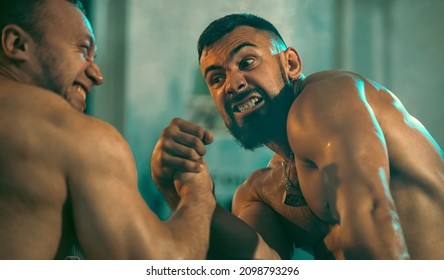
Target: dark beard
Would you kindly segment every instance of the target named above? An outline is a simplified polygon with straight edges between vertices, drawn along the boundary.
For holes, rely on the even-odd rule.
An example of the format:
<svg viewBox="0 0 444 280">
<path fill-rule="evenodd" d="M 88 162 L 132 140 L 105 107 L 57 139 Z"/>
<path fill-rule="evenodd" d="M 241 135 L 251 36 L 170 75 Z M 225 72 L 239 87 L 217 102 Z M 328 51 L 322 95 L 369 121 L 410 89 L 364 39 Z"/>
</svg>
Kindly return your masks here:
<svg viewBox="0 0 444 280">
<path fill-rule="evenodd" d="M 227 103 L 225 107 L 228 114 L 229 120 L 225 123 L 230 132 L 239 144 L 244 148 L 252 151 L 263 146 L 273 140 L 277 136 L 282 134 L 286 129 L 287 116 L 294 97 L 292 84 L 286 83 L 279 93 L 272 99 L 262 90 L 258 88 L 251 90 L 260 94 L 263 99 L 264 103 L 263 107 L 256 111 L 244 117 L 242 125 L 239 125 L 234 117 L 234 113 L 229 104 Z"/>
</svg>

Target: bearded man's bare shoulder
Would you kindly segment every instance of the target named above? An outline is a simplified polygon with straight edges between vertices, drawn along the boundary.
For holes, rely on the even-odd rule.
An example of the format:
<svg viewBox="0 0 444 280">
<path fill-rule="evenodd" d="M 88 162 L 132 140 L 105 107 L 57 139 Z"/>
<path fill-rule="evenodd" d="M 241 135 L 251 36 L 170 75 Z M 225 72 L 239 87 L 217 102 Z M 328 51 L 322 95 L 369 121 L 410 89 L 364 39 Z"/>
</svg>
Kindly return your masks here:
<svg viewBox="0 0 444 280">
<path fill-rule="evenodd" d="M 275 153 L 270 160 L 266 167 L 260 168 L 254 171 L 238 188 L 236 192 L 236 196 L 255 201 L 264 201 L 261 197 L 263 193 L 263 188 L 270 188 L 270 183 L 274 183 L 273 173 L 276 168 L 281 167 L 284 159 Z"/>
</svg>

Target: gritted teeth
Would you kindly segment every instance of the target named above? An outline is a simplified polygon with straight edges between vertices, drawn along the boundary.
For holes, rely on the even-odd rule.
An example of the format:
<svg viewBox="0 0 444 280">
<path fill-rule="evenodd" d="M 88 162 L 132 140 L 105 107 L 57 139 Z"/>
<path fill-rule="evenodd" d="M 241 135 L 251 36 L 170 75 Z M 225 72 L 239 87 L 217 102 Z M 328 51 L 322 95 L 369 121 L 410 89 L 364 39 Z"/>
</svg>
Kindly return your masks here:
<svg viewBox="0 0 444 280">
<path fill-rule="evenodd" d="M 75 84 L 74 87 L 75 91 L 79 93 L 85 100 L 86 98 L 86 92 L 84 88 L 80 85 L 79 84 Z"/>
<path fill-rule="evenodd" d="M 237 105 L 239 112 L 244 112 L 256 106 L 258 103 L 260 99 L 256 97 L 253 98 L 242 104 Z"/>
</svg>

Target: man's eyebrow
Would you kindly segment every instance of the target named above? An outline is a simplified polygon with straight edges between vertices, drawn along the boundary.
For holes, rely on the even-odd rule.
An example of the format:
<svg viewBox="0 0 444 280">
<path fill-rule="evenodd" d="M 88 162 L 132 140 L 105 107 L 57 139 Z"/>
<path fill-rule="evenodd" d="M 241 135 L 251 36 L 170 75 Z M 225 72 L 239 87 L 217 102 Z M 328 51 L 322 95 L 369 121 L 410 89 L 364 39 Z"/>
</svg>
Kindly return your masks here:
<svg viewBox="0 0 444 280">
<path fill-rule="evenodd" d="M 209 72 L 214 70 L 218 70 L 222 69 L 222 66 L 213 65 L 209 65 L 211 66 L 206 67 L 204 73 L 204 77 L 206 77 L 208 73 Z"/>
<path fill-rule="evenodd" d="M 240 44 L 230 51 L 229 54 L 230 58 L 234 56 L 237 53 L 243 48 L 249 46 L 256 47 L 258 46 L 254 44 L 249 42 L 245 42 Z M 206 68 L 205 67 L 204 76 L 205 78 L 208 73 L 209 72 L 215 70 L 219 70 L 223 68 L 220 66 L 215 65 L 211 65 Z"/>
<path fill-rule="evenodd" d="M 232 50 L 231 50 L 229 54 L 230 56 L 231 57 L 232 57 L 237 53 L 243 48 L 249 46 L 257 47 L 258 46 L 254 44 L 249 42 L 246 42 L 242 43 L 237 46 Z"/>
</svg>

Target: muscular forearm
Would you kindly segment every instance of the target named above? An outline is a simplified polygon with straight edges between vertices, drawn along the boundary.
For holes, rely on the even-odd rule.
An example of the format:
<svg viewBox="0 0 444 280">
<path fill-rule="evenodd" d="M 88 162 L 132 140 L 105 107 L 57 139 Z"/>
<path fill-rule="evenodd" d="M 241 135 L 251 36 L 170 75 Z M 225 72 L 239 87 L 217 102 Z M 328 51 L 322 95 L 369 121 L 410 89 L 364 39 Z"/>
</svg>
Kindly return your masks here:
<svg viewBox="0 0 444 280">
<path fill-rule="evenodd" d="M 228 211 L 217 205 L 213 216 L 211 225 L 210 246 L 208 254 L 208 259 L 275 259 L 279 258 L 278 254 L 266 244 L 258 234 L 251 227 Z"/>
<path fill-rule="evenodd" d="M 165 179 L 161 179 L 157 178 L 155 181 L 156 186 L 163 196 L 165 200 L 168 204 L 172 210 L 175 210 L 179 204 L 180 198 L 176 192 L 172 178 Z"/>
<path fill-rule="evenodd" d="M 215 206 L 215 200 L 213 194 L 203 194 L 189 193 L 182 196 L 176 210 L 168 221 L 168 225 L 171 229 L 172 235 L 174 239 L 178 244 L 177 253 L 177 258 L 182 259 L 205 259 L 208 248 L 209 240 L 209 229 Z"/>
</svg>

